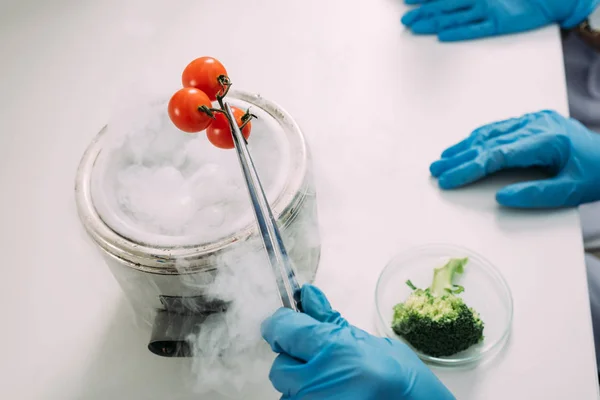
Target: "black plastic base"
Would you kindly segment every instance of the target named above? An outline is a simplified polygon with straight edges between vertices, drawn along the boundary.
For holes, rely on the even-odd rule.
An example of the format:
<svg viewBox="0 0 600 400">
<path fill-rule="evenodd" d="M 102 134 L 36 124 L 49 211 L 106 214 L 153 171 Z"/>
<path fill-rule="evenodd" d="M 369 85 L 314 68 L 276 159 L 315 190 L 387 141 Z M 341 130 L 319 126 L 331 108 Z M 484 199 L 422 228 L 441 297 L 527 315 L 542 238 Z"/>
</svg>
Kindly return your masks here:
<svg viewBox="0 0 600 400">
<path fill-rule="evenodd" d="M 187 315 L 170 313 L 166 311 L 160 311 L 157 315 L 154 322 L 152 334 L 148 347 L 151 352 L 157 355 L 167 357 L 191 357 L 193 351 L 188 340 L 189 335 L 198 332 L 203 321 L 206 319 L 207 315 Z"/>
<path fill-rule="evenodd" d="M 162 296 L 161 301 L 165 309 L 159 310 L 155 318 L 152 332 L 148 348 L 154 354 L 165 357 L 189 357 L 193 356 L 193 349 L 189 341 L 190 335 L 197 334 L 200 330 L 202 324 L 207 317 L 212 314 L 225 311 L 227 307 L 226 303 L 214 300 L 210 301 L 201 296 L 184 298 L 180 297 Z"/>
</svg>

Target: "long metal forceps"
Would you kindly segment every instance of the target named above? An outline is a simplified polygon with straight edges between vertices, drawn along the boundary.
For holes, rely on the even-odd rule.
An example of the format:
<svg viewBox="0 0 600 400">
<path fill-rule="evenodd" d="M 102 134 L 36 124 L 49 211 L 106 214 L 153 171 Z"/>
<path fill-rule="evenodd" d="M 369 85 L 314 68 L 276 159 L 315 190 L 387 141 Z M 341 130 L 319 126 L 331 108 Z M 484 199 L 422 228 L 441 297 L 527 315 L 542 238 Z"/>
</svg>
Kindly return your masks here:
<svg viewBox="0 0 600 400">
<path fill-rule="evenodd" d="M 299 312 L 299 293 L 300 289 L 293 264 L 289 258 L 273 215 L 251 157 L 245 140 L 237 124 L 232 110 L 229 104 L 225 103 L 225 110 L 229 118 L 234 143 L 247 186 L 261 235 L 276 281 L 283 306 Z"/>
</svg>

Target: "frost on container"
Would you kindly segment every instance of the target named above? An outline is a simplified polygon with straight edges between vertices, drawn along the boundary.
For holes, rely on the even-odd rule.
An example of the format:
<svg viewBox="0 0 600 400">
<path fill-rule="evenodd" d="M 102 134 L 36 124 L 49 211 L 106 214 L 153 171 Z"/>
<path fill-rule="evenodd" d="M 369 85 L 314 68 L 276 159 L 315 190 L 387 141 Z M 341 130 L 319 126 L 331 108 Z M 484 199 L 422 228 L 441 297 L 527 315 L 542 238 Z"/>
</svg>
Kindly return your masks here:
<svg viewBox="0 0 600 400">
<path fill-rule="evenodd" d="M 262 246 L 235 151 L 219 149 L 210 144 L 204 134 L 185 134 L 172 125 L 167 114 L 167 97 L 159 97 L 116 117 L 99 133 L 82 158 L 76 180 L 76 198 L 80 219 L 134 308 L 137 318 L 149 325 L 149 350 L 161 356 L 191 356 L 199 390 L 218 389 L 225 381 L 229 390 L 240 390 L 248 380 L 266 380 L 273 356 L 260 337 L 260 322 L 281 305 L 267 258 Z M 320 251 L 316 202 L 308 148 L 299 127 L 285 111 L 261 97 L 243 92 L 229 92 L 228 103 L 243 109 L 250 107 L 256 117 L 248 146 L 301 283 L 313 281 L 317 269 Z"/>
</svg>

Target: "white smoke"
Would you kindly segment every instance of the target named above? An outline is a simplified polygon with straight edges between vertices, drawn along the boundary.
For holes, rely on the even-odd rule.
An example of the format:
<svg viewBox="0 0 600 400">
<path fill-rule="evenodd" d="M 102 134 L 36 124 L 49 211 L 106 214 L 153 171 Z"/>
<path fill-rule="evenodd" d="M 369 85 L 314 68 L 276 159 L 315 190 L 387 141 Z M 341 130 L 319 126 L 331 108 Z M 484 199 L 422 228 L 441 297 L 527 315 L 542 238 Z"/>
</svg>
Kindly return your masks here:
<svg viewBox="0 0 600 400">
<path fill-rule="evenodd" d="M 249 212 L 247 192 L 235 151 L 218 149 L 209 142 L 205 133 L 187 134 L 177 129 L 169 119 L 167 110 L 168 96 L 161 96 L 128 108 L 123 108 L 108 125 L 106 151 L 102 152 L 96 166 L 97 173 L 105 174 L 99 179 L 100 190 L 106 198 L 107 213 L 117 216 L 122 226 L 112 228 L 121 231 L 128 229 L 143 233 L 144 237 L 135 239 L 167 246 L 175 244 L 201 244 L 224 237 L 252 222 L 252 216 Z M 259 119 L 252 122 L 252 132 L 249 147 L 269 200 L 273 201 L 284 184 L 285 174 L 288 170 L 280 144 L 281 133 L 274 130 L 274 119 L 256 109 Z M 123 232 L 126 236 L 130 236 L 129 232 Z"/>
<path fill-rule="evenodd" d="M 234 399 L 242 399 L 245 389 L 249 386 L 268 382 L 268 374 L 275 355 L 261 337 L 260 328 L 262 321 L 273 313 L 281 304 L 274 277 L 264 248 L 258 238 L 254 238 L 250 241 L 239 245 L 232 250 L 215 259 L 217 270 L 215 279 L 208 285 L 203 281 L 196 286 L 209 301 L 220 300 L 229 303 L 226 312 L 211 315 L 200 325 L 198 334 L 190 335 L 189 339 L 195 354 L 192 362 L 194 391 L 198 393 L 216 392 Z M 295 261 L 300 284 L 313 280 L 316 272 L 320 244 L 316 221 L 314 197 L 310 197 L 304 207 L 304 212 L 295 219 L 292 225 L 282 231 L 287 250 Z M 186 285 L 191 288 L 195 286 L 194 282 L 188 278 Z"/>
<path fill-rule="evenodd" d="M 249 199 L 235 152 L 217 149 L 208 142 L 204 134 L 188 135 L 176 129 L 167 118 L 165 98 L 161 97 L 142 106 L 138 105 L 123 115 L 132 117 L 117 118 L 109 126 L 110 141 L 97 164 L 104 174 L 99 177 L 101 193 L 106 197 L 103 211 L 120 215 L 118 219 L 105 218 L 115 231 L 130 233 L 133 239 L 153 243 L 185 237 L 197 245 L 226 236 L 254 220 Z M 202 295 L 209 301 L 222 301 L 228 304 L 226 311 L 209 315 L 188 338 L 193 350 L 190 375 L 194 392 L 200 393 L 217 392 L 235 399 L 244 398 L 244 390 L 248 385 L 267 383 L 270 368 L 275 355 L 261 337 L 260 324 L 281 305 L 272 271 L 260 239 L 254 237 L 251 241 L 235 243 L 212 260 L 216 273 L 183 274 L 188 265 L 184 260 L 177 262 L 182 272 L 179 278 L 187 294 Z M 296 212 L 289 226 L 281 227 L 288 252 L 296 264 L 300 284 L 313 280 L 318 262 L 320 244 L 314 194 L 310 185 L 306 189 L 306 199 Z M 262 182 L 272 202 L 282 185 L 277 174 L 285 175 L 295 172 L 285 168 L 286 155 L 274 138 L 284 136 L 273 130 L 273 122 L 254 108 L 260 119 L 254 122 L 249 147 Z M 130 281 L 132 292 L 142 287 L 147 292 L 144 298 L 153 298 L 152 293 L 162 292 L 151 276 Z M 148 305 L 136 304 L 138 315 L 151 315 Z M 134 226 L 129 232 L 127 226 Z"/>
<path fill-rule="evenodd" d="M 198 334 L 192 335 L 188 339 L 192 345 L 194 356 L 192 364 L 196 379 L 194 390 L 199 393 L 215 391 L 237 399 L 247 385 L 267 381 L 269 371 L 274 355 L 262 338 L 260 332 L 260 323 L 281 306 L 272 272 L 264 253 L 255 251 L 248 245 L 240 248 L 236 251 L 223 256 L 218 263 L 218 271 L 215 281 L 209 286 L 204 294 L 212 299 L 228 302 L 227 312 L 212 314 L 201 324 Z"/>
</svg>

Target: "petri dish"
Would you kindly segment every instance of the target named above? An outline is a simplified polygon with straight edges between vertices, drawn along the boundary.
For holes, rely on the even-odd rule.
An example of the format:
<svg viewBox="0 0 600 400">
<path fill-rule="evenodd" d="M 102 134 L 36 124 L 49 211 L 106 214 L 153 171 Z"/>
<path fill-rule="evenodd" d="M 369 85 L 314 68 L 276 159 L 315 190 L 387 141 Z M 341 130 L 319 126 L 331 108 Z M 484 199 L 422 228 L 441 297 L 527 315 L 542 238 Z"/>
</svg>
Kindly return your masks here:
<svg viewBox="0 0 600 400">
<path fill-rule="evenodd" d="M 498 269 L 482 256 L 471 250 L 457 246 L 446 244 L 431 244 L 410 249 L 395 256 L 382 271 L 377 282 L 375 296 L 377 329 L 380 335 L 403 341 L 426 363 L 439 366 L 462 366 L 491 358 L 500 352 L 506 343 L 510 334 L 513 316 L 513 302 L 511 293 L 508 285 Z M 465 258 L 469 259 L 462 274 L 454 282 L 465 287 L 465 291 L 460 295 L 468 306 L 474 308 L 479 314 L 484 323 L 484 341 L 464 351 L 449 357 L 432 357 L 415 349 L 392 329 L 393 307 L 397 304 L 405 301 L 413 290 L 405 282 L 410 279 L 416 287 L 425 288 L 430 286 L 433 275 L 433 269 L 442 266 L 451 258 Z"/>
</svg>

